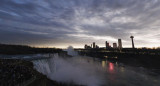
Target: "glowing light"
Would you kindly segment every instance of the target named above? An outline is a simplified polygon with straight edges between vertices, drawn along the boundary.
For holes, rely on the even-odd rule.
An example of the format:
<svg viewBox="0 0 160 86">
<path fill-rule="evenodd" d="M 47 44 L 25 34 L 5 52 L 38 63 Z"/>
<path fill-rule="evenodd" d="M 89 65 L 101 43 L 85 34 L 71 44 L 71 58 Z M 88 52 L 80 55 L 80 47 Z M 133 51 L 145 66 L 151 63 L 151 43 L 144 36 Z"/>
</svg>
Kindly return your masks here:
<svg viewBox="0 0 160 86">
<path fill-rule="evenodd" d="M 102 61 L 102 67 L 105 68 L 106 66 L 106 61 Z"/>
<path fill-rule="evenodd" d="M 103 57 L 108 58 L 108 56 L 105 56 Z"/>
<path fill-rule="evenodd" d="M 114 64 L 113 63 L 109 63 L 109 70 L 112 71 L 114 70 Z"/>
</svg>

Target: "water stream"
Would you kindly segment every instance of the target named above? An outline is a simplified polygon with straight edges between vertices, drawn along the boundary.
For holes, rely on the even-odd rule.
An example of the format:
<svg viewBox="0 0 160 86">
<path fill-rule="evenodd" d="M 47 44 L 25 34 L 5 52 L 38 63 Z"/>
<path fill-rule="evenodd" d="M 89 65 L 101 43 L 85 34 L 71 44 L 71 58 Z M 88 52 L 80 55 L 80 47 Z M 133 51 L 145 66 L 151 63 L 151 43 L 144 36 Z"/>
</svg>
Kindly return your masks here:
<svg viewBox="0 0 160 86">
<path fill-rule="evenodd" d="M 51 54 L 53 55 L 45 54 L 23 55 L 15 55 L 7 56 L 7 60 L 8 59 L 22 59 L 32 61 L 36 70 L 42 73 L 52 80 L 54 80 L 58 82 L 67 83 L 74 83 L 78 85 L 95 86 L 160 86 L 160 75 L 152 73 L 151 71 L 142 67 L 133 67 L 116 62 L 114 63 L 110 62 L 105 59 L 101 59 L 90 57 L 84 56 L 80 56 L 72 49 L 74 48 L 70 46 L 69 48 L 64 51 L 67 51 L 69 56 L 70 55 L 74 57 L 62 57 L 57 54 Z M 5 57 L 4 55 L 1 55 L 0 58 Z M 48 57 L 51 56 L 51 58 Z"/>
<path fill-rule="evenodd" d="M 151 75 L 148 70 L 145 70 L 147 69 L 136 67 L 138 68 L 132 67 L 130 67 L 126 65 L 124 65 L 120 63 L 112 63 L 104 59 L 105 60 L 100 59 L 96 59 L 91 57 L 83 56 L 77 56 L 79 55 L 72 57 L 61 57 L 57 55 L 59 54 L 55 54 L 52 58 L 40 60 L 37 60 L 33 61 L 34 65 L 35 68 L 40 72 L 46 75 L 47 75 L 47 77 L 53 80 L 55 80 L 59 82 L 71 83 L 72 82 L 80 85 L 95 86 L 160 86 L 160 76 L 156 75 Z"/>
</svg>

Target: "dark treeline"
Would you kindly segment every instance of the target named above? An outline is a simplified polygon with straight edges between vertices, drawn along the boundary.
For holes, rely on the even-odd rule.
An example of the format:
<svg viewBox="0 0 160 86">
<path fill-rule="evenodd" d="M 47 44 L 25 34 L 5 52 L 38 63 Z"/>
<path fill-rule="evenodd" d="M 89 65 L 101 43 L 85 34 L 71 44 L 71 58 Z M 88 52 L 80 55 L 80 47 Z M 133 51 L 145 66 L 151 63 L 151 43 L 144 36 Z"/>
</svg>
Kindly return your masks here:
<svg viewBox="0 0 160 86">
<path fill-rule="evenodd" d="M 18 54 L 30 54 L 45 53 L 58 53 L 62 51 L 62 49 L 52 48 L 40 48 L 32 47 L 24 45 L 12 45 L 4 44 L 0 44 L 0 54 L 5 54 L 10 55 L 15 54 L 13 55 Z"/>
</svg>

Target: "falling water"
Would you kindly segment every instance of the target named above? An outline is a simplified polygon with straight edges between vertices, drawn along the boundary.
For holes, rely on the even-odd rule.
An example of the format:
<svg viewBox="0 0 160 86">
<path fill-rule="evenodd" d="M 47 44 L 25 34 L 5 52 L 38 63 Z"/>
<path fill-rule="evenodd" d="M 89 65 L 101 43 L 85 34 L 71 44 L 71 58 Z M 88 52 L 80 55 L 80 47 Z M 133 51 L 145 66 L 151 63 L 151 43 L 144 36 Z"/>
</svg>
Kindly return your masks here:
<svg viewBox="0 0 160 86">
<path fill-rule="evenodd" d="M 40 72 L 46 75 L 47 75 L 47 77 L 53 80 L 60 82 L 68 83 L 72 82 L 80 85 L 95 86 L 103 86 L 101 85 L 108 86 L 160 86 L 160 78 L 159 76 L 155 76 L 149 75 L 145 69 L 140 69 L 138 68 L 134 69 L 131 67 L 125 66 L 121 64 L 117 63 L 116 64 L 109 62 L 105 60 L 96 59 L 96 60 L 90 57 L 75 56 L 77 55 L 74 51 L 72 47 L 69 47 L 67 50 L 69 54 L 74 56 L 75 57 L 69 58 L 65 57 L 61 57 L 56 54 L 51 58 L 47 59 L 39 60 L 34 61 L 34 67 Z"/>
</svg>

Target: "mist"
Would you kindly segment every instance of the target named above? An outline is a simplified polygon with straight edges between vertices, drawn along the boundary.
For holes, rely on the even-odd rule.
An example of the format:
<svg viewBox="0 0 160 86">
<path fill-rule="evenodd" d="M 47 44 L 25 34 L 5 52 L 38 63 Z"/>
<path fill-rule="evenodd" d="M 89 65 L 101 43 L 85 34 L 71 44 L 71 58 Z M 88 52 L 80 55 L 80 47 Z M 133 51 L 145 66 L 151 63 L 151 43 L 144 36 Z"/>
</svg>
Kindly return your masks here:
<svg viewBox="0 0 160 86">
<path fill-rule="evenodd" d="M 74 55 L 73 57 L 61 57 L 57 55 L 59 54 L 54 54 L 54 56 L 53 57 L 49 59 L 37 60 L 33 61 L 34 65 L 34 68 L 48 77 L 49 79 L 64 83 L 74 83 L 78 85 L 95 86 L 103 86 L 101 85 L 108 86 L 127 86 L 125 85 L 132 86 L 158 86 L 160 85 L 160 81 L 159 83 L 160 77 L 158 76 L 152 77 L 154 76 L 149 75 L 145 69 L 143 68 L 134 68 L 127 66 L 122 65 L 124 64 L 119 63 L 115 63 L 115 64 L 104 60 L 96 59 L 95 58 L 82 56 L 76 55 L 75 54 L 76 52 L 70 47 L 68 48 L 70 55 Z"/>
<path fill-rule="evenodd" d="M 46 75 L 47 75 L 47 77 L 51 79 L 59 82 L 70 83 L 75 83 L 81 85 L 94 86 L 98 86 L 102 84 L 103 83 L 103 79 L 101 75 L 103 71 L 102 72 L 101 64 L 99 63 L 96 65 L 93 60 L 92 62 L 90 59 L 92 58 L 88 58 L 88 60 L 82 58 L 78 56 L 77 56 L 73 58 L 61 58 L 57 56 L 57 57 L 52 58 L 47 60 L 43 60 L 35 61 L 34 64 L 36 69 L 40 72 Z M 99 74 L 96 73 L 99 72 Z"/>
</svg>

